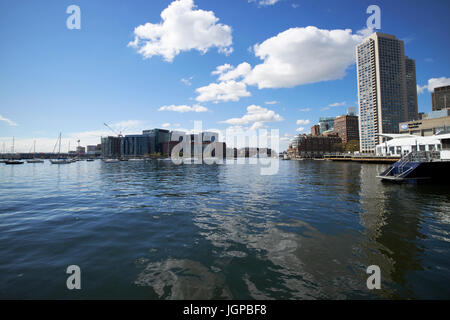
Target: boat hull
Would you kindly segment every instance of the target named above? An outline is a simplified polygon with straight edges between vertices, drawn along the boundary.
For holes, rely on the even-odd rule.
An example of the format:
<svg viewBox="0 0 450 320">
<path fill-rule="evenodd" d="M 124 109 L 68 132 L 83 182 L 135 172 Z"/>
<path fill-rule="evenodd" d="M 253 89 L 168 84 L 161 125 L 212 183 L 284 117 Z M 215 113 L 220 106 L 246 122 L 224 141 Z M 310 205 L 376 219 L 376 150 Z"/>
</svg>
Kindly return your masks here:
<svg viewBox="0 0 450 320">
<path fill-rule="evenodd" d="M 53 164 L 68 164 L 73 162 L 70 160 L 51 160 L 49 161 Z"/>
<path fill-rule="evenodd" d="M 8 165 L 20 165 L 25 163 L 22 161 L 5 161 L 5 164 Z"/>
<path fill-rule="evenodd" d="M 388 169 L 381 173 L 377 177 L 387 181 L 403 182 L 414 181 L 436 181 L 442 183 L 450 183 L 450 161 L 432 161 L 430 162 L 411 162 L 402 165 L 400 162 L 395 163 Z"/>
</svg>

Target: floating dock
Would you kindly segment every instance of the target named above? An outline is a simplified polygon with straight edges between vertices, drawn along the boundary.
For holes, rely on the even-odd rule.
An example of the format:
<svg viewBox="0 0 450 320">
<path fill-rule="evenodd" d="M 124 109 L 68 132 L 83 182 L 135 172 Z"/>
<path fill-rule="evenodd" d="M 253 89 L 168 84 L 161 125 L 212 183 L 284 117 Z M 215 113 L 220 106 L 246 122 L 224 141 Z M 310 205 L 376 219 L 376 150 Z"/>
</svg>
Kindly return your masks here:
<svg viewBox="0 0 450 320">
<path fill-rule="evenodd" d="M 385 156 L 367 155 L 363 155 L 343 154 L 332 154 L 328 155 L 324 155 L 324 159 L 326 160 L 335 161 L 349 161 L 358 162 L 379 163 L 394 163 L 400 160 L 400 157 L 396 156 Z"/>
</svg>

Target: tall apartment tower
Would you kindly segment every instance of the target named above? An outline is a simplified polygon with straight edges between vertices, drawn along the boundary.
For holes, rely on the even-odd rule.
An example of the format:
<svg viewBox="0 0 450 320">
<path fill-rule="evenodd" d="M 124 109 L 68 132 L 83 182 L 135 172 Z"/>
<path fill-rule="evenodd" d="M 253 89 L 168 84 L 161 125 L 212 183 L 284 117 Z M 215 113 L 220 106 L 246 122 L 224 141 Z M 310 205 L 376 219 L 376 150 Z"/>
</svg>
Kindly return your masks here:
<svg viewBox="0 0 450 320">
<path fill-rule="evenodd" d="M 408 121 L 413 120 L 419 120 L 418 113 L 417 89 L 416 75 L 416 71 L 415 60 L 408 58 L 410 57 L 405 57 L 405 73 L 406 79 L 407 101 L 407 113 Z"/>
<path fill-rule="evenodd" d="M 415 61 L 404 56 L 404 41 L 398 40 L 395 36 L 376 32 L 369 36 L 360 44 L 356 48 L 359 118 L 360 151 L 365 152 L 373 152 L 376 145 L 380 143 L 381 139 L 378 134 L 385 133 L 399 133 L 399 122 L 414 120 L 417 116 L 417 96 L 415 80 Z M 408 102 L 411 101 L 410 109 Z"/>
</svg>

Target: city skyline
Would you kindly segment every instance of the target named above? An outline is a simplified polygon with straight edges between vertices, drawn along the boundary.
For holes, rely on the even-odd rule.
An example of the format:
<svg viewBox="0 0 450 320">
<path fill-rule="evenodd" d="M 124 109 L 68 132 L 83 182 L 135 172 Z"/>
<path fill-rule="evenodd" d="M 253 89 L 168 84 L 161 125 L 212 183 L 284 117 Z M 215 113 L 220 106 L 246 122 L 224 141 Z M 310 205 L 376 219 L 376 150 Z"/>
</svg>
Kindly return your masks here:
<svg viewBox="0 0 450 320">
<path fill-rule="evenodd" d="M 102 124 L 109 123 L 115 130 L 130 134 L 153 128 L 187 131 L 194 129 L 194 121 L 202 120 L 204 130 L 224 132 L 227 128 L 244 129 L 280 129 L 280 151 L 286 148 L 291 138 L 299 133 L 308 133 L 319 117 L 344 115 L 348 107 L 357 107 L 357 92 L 355 48 L 368 33 L 366 29 L 367 7 L 372 3 L 346 1 L 340 5 L 327 0 L 319 2 L 277 1 L 270 5 L 261 2 L 233 1 L 231 6 L 221 1 L 179 0 L 175 1 L 137 1 L 130 5 L 113 2 L 97 2 L 77 1 L 81 11 L 81 30 L 70 30 L 66 28 L 68 2 L 39 4 L 31 2 L 11 3 L 0 1 L 1 34 L 6 44 L 0 54 L 0 148 L 11 149 L 11 138 L 15 136 L 17 152 L 27 152 L 36 140 L 36 151 L 51 151 L 60 131 L 66 148 L 69 141 L 74 148 L 78 139 L 83 146 L 100 143 L 100 137 L 114 134 Z M 381 30 L 372 30 L 394 35 L 405 43 L 405 53 L 416 62 L 416 70 L 419 112 L 431 112 L 431 91 L 436 86 L 450 84 L 450 65 L 445 57 L 450 45 L 440 39 L 445 38 L 448 22 L 444 19 L 449 3 L 437 0 L 433 6 L 424 1 L 414 2 L 399 1 L 395 3 L 379 3 L 381 10 Z M 418 26 L 417 19 L 397 19 L 404 14 L 424 19 Z M 265 23 L 269 15 L 271 23 Z"/>
</svg>

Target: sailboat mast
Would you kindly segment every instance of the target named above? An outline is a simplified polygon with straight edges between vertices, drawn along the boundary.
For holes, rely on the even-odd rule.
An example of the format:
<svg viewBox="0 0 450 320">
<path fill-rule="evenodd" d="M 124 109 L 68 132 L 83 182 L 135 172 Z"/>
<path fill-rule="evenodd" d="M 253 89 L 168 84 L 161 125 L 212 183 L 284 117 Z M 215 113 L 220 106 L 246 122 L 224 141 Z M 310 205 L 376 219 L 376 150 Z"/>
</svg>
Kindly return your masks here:
<svg viewBox="0 0 450 320">
<path fill-rule="evenodd" d="M 61 143 L 61 134 L 60 132 L 59 139 L 59 146 L 58 157 L 60 155 Z"/>
</svg>

